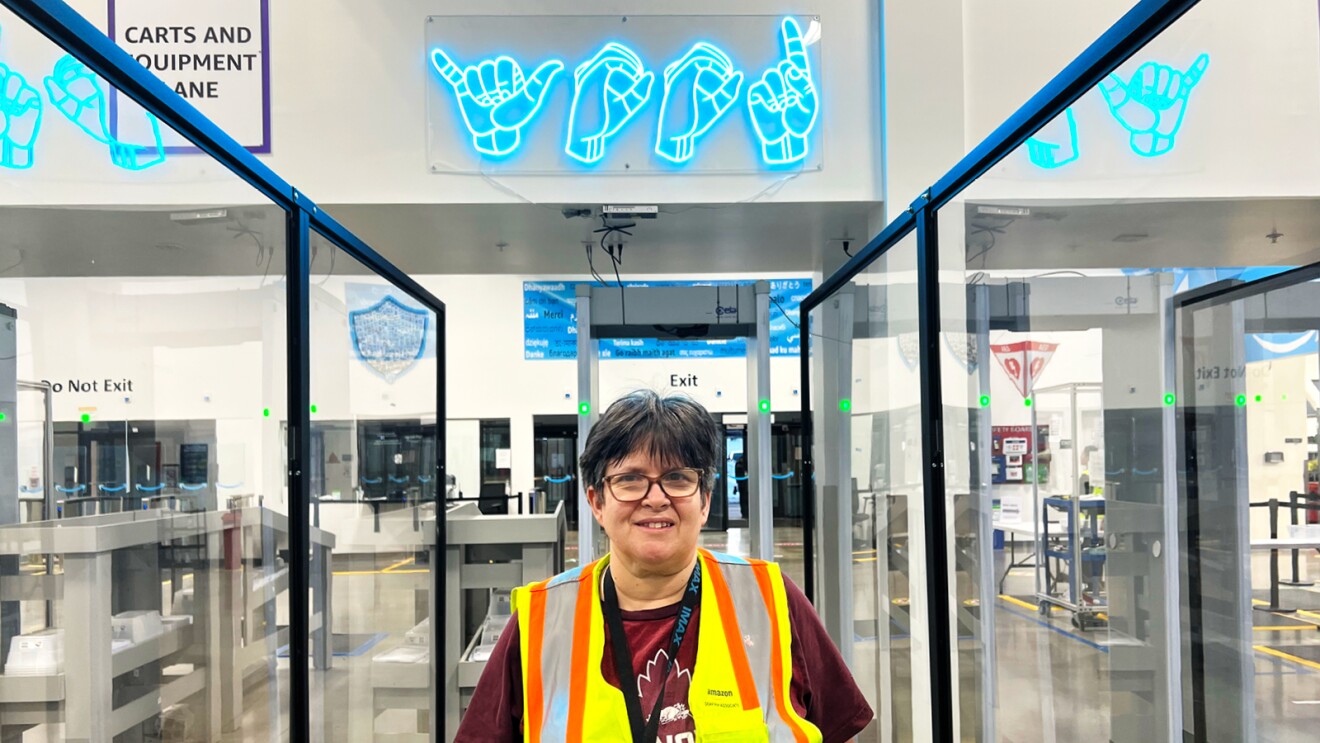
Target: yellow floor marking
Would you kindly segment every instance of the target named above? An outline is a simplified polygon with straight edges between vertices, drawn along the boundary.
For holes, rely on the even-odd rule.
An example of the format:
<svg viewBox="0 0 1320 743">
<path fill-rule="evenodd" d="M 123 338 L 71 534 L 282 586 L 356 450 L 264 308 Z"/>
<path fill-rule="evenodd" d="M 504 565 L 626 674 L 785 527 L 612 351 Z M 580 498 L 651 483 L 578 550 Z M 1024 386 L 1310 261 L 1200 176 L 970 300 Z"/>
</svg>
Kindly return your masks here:
<svg viewBox="0 0 1320 743">
<path fill-rule="evenodd" d="M 415 556 L 400 560 L 382 569 L 374 570 L 335 571 L 331 574 L 338 576 L 371 575 L 387 574 L 396 575 L 403 574 L 426 573 L 431 571 L 425 569 L 419 570 L 400 570 L 399 568 L 415 562 Z"/>
<path fill-rule="evenodd" d="M 1294 631 L 1311 631 L 1320 630 L 1320 626 L 1309 624 L 1302 625 L 1280 626 L 1254 626 L 1252 631 L 1271 632 Z"/>
<path fill-rule="evenodd" d="M 871 562 L 875 562 L 879 559 L 875 557 L 868 558 L 855 558 L 854 561 L 856 563 Z"/>
<path fill-rule="evenodd" d="M 1032 611 L 1036 611 L 1038 607 L 1027 602 L 1012 596 L 1001 594 L 999 597 L 1003 600 L 1013 604 Z"/>
<path fill-rule="evenodd" d="M 1320 663 L 1301 658 L 1288 653 L 1261 645 L 1255 645 L 1254 649 L 1265 654 L 1284 659 L 1315 670 L 1320 670 Z"/>
</svg>

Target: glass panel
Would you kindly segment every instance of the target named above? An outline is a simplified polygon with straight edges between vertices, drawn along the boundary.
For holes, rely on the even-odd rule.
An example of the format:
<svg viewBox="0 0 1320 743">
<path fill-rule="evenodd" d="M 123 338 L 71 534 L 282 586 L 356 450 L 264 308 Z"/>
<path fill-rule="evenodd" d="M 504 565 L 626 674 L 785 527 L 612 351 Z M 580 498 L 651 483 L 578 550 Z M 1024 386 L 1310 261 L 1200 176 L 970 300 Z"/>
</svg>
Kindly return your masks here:
<svg viewBox="0 0 1320 743">
<path fill-rule="evenodd" d="M 178 136 L 5 9 L 0 11 L 5 83 L 5 127 L 0 145 L 0 570 L 0 736 L 8 741 L 281 739 L 287 728 L 287 670 L 278 658 L 287 638 L 287 509 L 278 412 L 286 405 L 285 213 L 205 154 L 165 152 L 162 142 Z"/>
<path fill-rule="evenodd" d="M 1176 389 L 1169 298 L 1223 278 L 1249 279 L 1315 260 L 1315 126 L 1320 123 L 1320 69 L 1314 62 L 1320 11 L 1300 4 L 1253 9 L 1225 0 L 1205 0 L 997 165 L 939 213 L 946 478 L 950 501 L 951 591 L 956 595 L 959 733 L 962 740 L 1068 741 L 1231 740 L 1289 740 L 1319 719 L 1316 707 L 1291 703 L 1316 697 L 1305 651 L 1290 652 L 1299 630 L 1267 628 L 1305 622 L 1304 614 L 1249 616 L 1252 599 L 1267 601 L 1268 554 L 1246 544 L 1268 538 L 1268 507 L 1247 509 L 1247 503 L 1304 491 L 1304 442 L 1294 452 L 1279 441 L 1255 451 L 1238 430 L 1209 423 L 1199 447 L 1219 465 L 1245 461 L 1241 493 L 1218 487 L 1210 501 L 1235 515 L 1202 512 L 1218 529 L 1200 537 L 1218 577 L 1189 586 L 1180 552 L 1176 418 L 1185 391 Z M 1227 354 L 1235 336 L 1226 316 L 1195 325 Z M 1289 113 L 1263 120 L 1251 113 L 1283 97 Z M 1188 607 L 1201 601 L 1207 613 L 1202 631 L 1189 630 Z M 1195 693 L 1190 657 L 1205 658 L 1205 685 Z M 1307 402 L 1293 389 L 1288 415 L 1304 422 Z M 1240 373 L 1242 361 L 1207 361 L 1222 374 Z M 1276 34 L 1267 47 L 1242 43 L 1256 33 Z M 1265 452 L 1285 451 L 1283 465 L 1267 469 Z M 1198 704 L 1207 712 L 1199 727 L 1192 716 Z M 1299 600 L 1298 609 L 1320 608 L 1320 601 Z"/>
<path fill-rule="evenodd" d="M 430 735 L 432 721 L 446 721 L 432 709 L 430 692 L 438 677 L 431 664 L 431 593 L 440 446 L 437 425 L 437 315 L 323 237 L 313 232 L 310 310 L 312 494 L 311 649 L 313 670 L 311 722 L 315 735 L 331 742 Z"/>
<path fill-rule="evenodd" d="M 1187 586 L 1184 613 L 1189 638 L 1205 638 L 1185 645 L 1186 728 L 1208 741 L 1244 739 L 1298 741 L 1311 739 L 1317 717 L 1296 700 L 1314 695 L 1314 681 L 1293 677 L 1315 669 L 1319 645 L 1311 637 L 1320 621 L 1315 589 L 1320 499 L 1308 485 L 1314 470 L 1315 392 L 1320 366 L 1316 336 L 1320 326 L 1320 291 L 1314 267 L 1289 285 L 1239 291 L 1223 299 L 1191 304 L 1180 312 L 1178 331 L 1179 372 L 1177 392 L 1183 414 L 1178 432 L 1188 466 L 1179 501 Z"/>
<path fill-rule="evenodd" d="M 818 606 L 840 607 L 844 621 L 831 623 L 829 609 L 821 612 L 880 722 L 861 735 L 864 741 L 917 741 L 930 739 L 924 581 L 923 492 L 917 310 L 915 235 L 909 235 L 812 312 L 813 377 L 821 382 L 813 389 L 816 489 L 821 516 L 817 554 Z"/>
</svg>

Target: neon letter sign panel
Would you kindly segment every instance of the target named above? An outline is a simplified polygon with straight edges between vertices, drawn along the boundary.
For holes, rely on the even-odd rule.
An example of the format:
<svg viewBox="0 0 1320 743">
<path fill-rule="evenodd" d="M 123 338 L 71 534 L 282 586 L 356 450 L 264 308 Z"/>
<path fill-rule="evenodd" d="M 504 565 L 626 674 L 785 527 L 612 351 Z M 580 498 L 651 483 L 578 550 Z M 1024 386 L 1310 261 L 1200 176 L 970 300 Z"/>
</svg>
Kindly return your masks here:
<svg viewBox="0 0 1320 743">
<path fill-rule="evenodd" d="M 45 78 L 46 92 L 58 111 L 89 136 L 109 147 L 112 161 L 119 168 L 136 171 L 143 170 L 165 162 L 166 156 L 163 147 L 157 118 L 149 112 L 145 114 L 152 129 L 154 144 L 142 146 L 121 141 L 110 134 L 107 98 L 100 79 L 80 61 L 67 54 L 55 66 L 51 76 Z"/>
<path fill-rule="evenodd" d="M 809 61 L 799 25 L 792 17 L 783 19 L 781 26 L 781 52 L 783 59 L 776 67 L 766 70 L 759 81 L 749 87 L 747 102 L 754 127 L 761 144 L 763 161 L 772 166 L 801 161 L 807 154 L 807 139 L 818 118 L 819 106 L 817 90 L 812 77 Z"/>
<path fill-rule="evenodd" d="M 685 163 L 694 156 L 696 140 L 707 132 L 731 107 L 738 98 L 744 76 L 742 72 L 734 70 L 732 62 L 726 54 L 715 46 L 702 42 L 693 46 L 682 58 L 666 67 L 664 74 L 664 90 L 655 150 L 659 156 L 674 163 Z"/>
<path fill-rule="evenodd" d="M 596 163 L 604 157 L 607 143 L 649 100 L 655 74 L 645 70 L 641 59 L 627 47 L 612 42 L 607 44 L 590 60 L 578 66 L 574 74 L 575 85 L 565 150 L 568 155 L 585 164 Z"/>
<path fill-rule="evenodd" d="M 1100 89 L 1114 117 L 1130 133 L 1130 146 L 1138 155 L 1149 157 L 1164 155 L 1173 149 L 1176 136 L 1181 127 L 1189 95 L 1200 81 L 1209 64 L 1209 55 L 1202 53 L 1186 72 L 1180 72 L 1167 65 L 1150 62 L 1141 65 L 1129 80 L 1125 81 L 1113 73 L 1100 83 Z"/>
<path fill-rule="evenodd" d="M 462 115 L 477 151 L 490 156 L 502 157 L 513 153 L 520 145 L 521 129 L 533 119 L 542 107 L 549 85 L 564 66 L 561 60 L 552 59 L 539 66 L 529 78 L 525 77 L 521 66 L 510 57 L 503 55 L 460 69 L 444 51 L 438 48 L 431 53 L 431 64 L 451 86 L 459 102 Z"/>
</svg>

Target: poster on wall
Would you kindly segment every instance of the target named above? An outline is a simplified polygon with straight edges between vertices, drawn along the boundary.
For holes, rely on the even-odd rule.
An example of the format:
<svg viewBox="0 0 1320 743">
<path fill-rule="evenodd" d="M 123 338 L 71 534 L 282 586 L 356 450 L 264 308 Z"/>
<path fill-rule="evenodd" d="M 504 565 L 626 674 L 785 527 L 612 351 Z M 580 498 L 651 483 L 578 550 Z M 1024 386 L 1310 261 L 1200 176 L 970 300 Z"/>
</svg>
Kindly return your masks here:
<svg viewBox="0 0 1320 743">
<path fill-rule="evenodd" d="M 577 356 L 576 286 L 592 282 L 561 281 L 557 282 L 524 282 L 524 358 L 528 360 L 575 360 Z M 720 340 L 603 339 L 600 343 L 600 359 L 743 358 L 746 354 L 746 339 Z M 772 356 L 797 356 L 800 352 L 801 332 L 798 326 L 800 305 L 812 289 L 813 281 L 809 278 L 771 280 L 770 352 Z M 624 289 L 646 287 L 733 286 L 747 282 L 729 281 L 687 282 L 681 281 L 652 281 L 648 282 L 624 282 Z"/>
<path fill-rule="evenodd" d="M 359 361 L 374 373 L 391 383 L 413 369 L 420 360 L 436 357 L 436 322 L 430 311 L 420 306 L 393 286 L 386 284 L 345 283 L 345 301 L 348 317 L 348 340 L 352 352 Z"/>
<path fill-rule="evenodd" d="M 1030 425 L 1014 426 L 993 426 L 991 439 L 992 483 L 998 484 L 1015 483 L 1030 483 L 1033 469 L 1033 452 L 1035 452 L 1036 482 L 1043 484 L 1048 482 L 1050 454 L 1049 447 L 1049 425 L 1041 424 L 1034 428 Z"/>
<path fill-rule="evenodd" d="M 269 24 L 268 0 L 109 0 L 108 36 L 249 151 L 263 154 L 271 152 Z M 152 131 L 156 126 L 154 118 L 126 114 L 117 93 L 111 92 L 109 123 L 113 137 L 127 141 L 162 141 L 165 153 L 200 153 L 175 131 Z"/>
</svg>

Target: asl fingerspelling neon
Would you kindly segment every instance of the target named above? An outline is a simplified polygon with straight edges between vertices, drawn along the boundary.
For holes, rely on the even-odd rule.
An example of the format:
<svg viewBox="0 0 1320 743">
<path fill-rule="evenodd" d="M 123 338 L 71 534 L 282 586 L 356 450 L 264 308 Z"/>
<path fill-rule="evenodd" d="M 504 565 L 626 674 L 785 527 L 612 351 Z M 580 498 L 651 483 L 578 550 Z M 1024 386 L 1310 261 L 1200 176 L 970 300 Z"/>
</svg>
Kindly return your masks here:
<svg viewBox="0 0 1320 743">
<path fill-rule="evenodd" d="M 700 142 L 741 99 L 746 107 L 763 164 L 771 166 L 798 164 L 808 156 L 808 142 L 819 118 L 820 101 L 802 29 L 793 17 L 784 17 L 780 25 L 780 61 L 764 71 L 758 81 L 744 90 L 745 74 L 725 51 L 712 42 L 698 41 L 664 68 L 653 154 L 670 165 L 684 165 L 696 157 Z M 513 56 L 499 55 L 462 66 L 440 47 L 431 49 L 430 64 L 451 89 L 474 148 L 485 158 L 506 158 L 521 148 L 523 128 L 532 124 L 546 103 L 551 87 L 565 63 L 556 58 L 544 62 L 528 77 Z M 610 41 L 574 69 L 564 150 L 567 156 L 581 165 L 596 165 L 608 156 L 611 142 L 652 102 L 656 76 L 637 52 L 625 43 Z"/>
<path fill-rule="evenodd" d="M 765 71 L 760 80 L 748 89 L 747 104 L 756 134 L 760 142 L 762 160 L 768 165 L 781 165 L 803 161 L 808 152 L 808 137 L 814 128 L 819 115 L 819 97 L 800 27 L 793 18 L 787 17 L 781 23 L 780 46 L 782 59 L 776 66 Z"/>
<path fill-rule="evenodd" d="M 459 102 L 462 116 L 476 149 L 483 154 L 492 157 L 503 157 L 512 154 L 520 146 L 522 129 L 533 120 L 542 108 L 550 85 L 565 65 L 556 58 L 544 62 L 529 77 L 524 75 L 522 66 L 511 57 L 503 55 L 461 68 L 441 49 L 435 48 L 430 55 L 432 65 L 452 89 Z"/>
<path fill-rule="evenodd" d="M 649 101 L 655 74 L 646 70 L 639 56 L 628 47 L 612 42 L 607 44 L 591 59 L 578 66 L 574 73 L 574 88 L 565 153 L 584 164 L 595 164 L 605 156 L 607 143 Z M 591 106 L 594 118 L 582 110 Z"/>
<path fill-rule="evenodd" d="M 664 90 L 654 152 L 662 158 L 676 164 L 688 162 L 695 154 L 697 140 L 707 133 L 727 112 L 738 98 L 744 76 L 742 72 L 734 69 L 733 61 L 719 47 L 700 41 L 689 49 L 683 57 L 667 66 L 664 73 Z"/>
<path fill-rule="evenodd" d="M 112 163 L 123 169 L 135 171 L 145 170 L 165 162 L 166 158 L 157 118 L 149 112 L 144 112 L 152 134 L 152 145 L 139 145 L 122 141 L 111 134 L 109 119 L 108 99 L 101 79 L 72 55 L 66 55 L 57 62 L 51 74 L 44 80 L 47 93 L 53 105 L 63 116 L 93 139 L 109 147 Z"/>
<path fill-rule="evenodd" d="M 1152 158 L 1166 155 L 1175 148 L 1178 135 L 1183 125 L 1191 93 L 1201 82 L 1209 66 L 1210 56 L 1202 52 L 1184 73 L 1168 65 L 1152 61 L 1145 62 L 1126 80 L 1113 72 L 1097 86 L 1111 114 L 1129 135 L 1129 145 L 1133 152 L 1141 157 Z M 1047 169 L 1057 168 L 1077 160 L 1079 155 L 1078 130 L 1073 111 L 1070 107 L 1065 112 L 1066 134 L 1060 138 L 1057 123 L 1049 124 L 1026 142 L 1029 160 L 1036 166 Z"/>
</svg>

